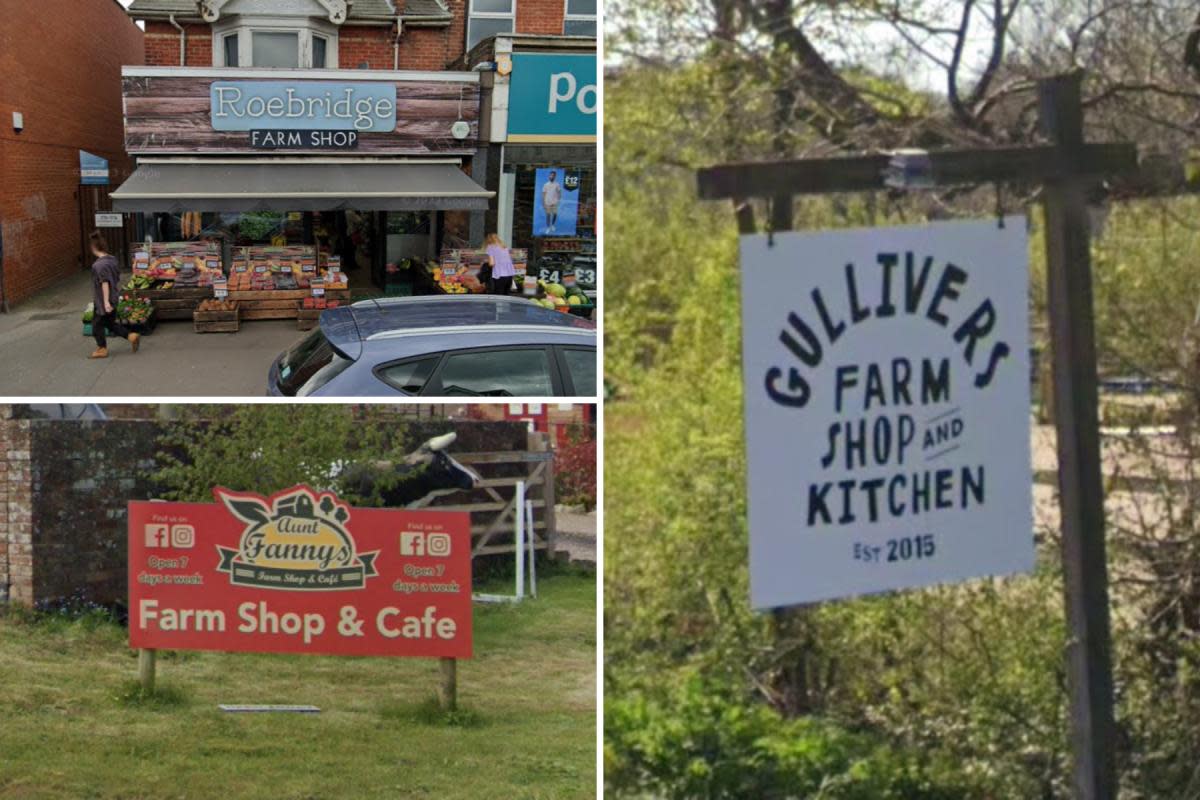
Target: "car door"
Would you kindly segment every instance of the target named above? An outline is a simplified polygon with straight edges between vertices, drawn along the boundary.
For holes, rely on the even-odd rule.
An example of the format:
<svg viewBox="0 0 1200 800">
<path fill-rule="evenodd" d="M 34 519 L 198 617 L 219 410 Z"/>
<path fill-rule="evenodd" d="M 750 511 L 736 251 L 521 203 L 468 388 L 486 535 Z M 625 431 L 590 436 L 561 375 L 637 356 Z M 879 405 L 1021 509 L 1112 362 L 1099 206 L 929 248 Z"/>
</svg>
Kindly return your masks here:
<svg viewBox="0 0 1200 800">
<path fill-rule="evenodd" d="M 563 384 L 563 395 L 579 397 L 595 397 L 597 390 L 596 348 L 571 345 L 560 345 L 555 349 Z"/>
<path fill-rule="evenodd" d="M 472 397 L 529 397 L 562 396 L 563 384 L 559 369 L 559 361 L 552 347 L 541 345 L 509 345 L 448 351 L 442 357 L 439 365 L 420 393 L 425 396 Z"/>
</svg>

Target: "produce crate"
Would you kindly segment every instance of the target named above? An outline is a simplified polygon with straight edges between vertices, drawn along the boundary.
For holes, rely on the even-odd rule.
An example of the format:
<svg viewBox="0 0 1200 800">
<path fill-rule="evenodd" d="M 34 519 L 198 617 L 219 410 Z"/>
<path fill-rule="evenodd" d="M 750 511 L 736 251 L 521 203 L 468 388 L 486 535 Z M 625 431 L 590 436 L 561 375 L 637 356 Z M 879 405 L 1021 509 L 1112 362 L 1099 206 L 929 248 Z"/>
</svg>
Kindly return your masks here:
<svg viewBox="0 0 1200 800">
<path fill-rule="evenodd" d="M 238 301 L 241 312 L 241 319 L 246 320 L 275 319 L 297 319 L 303 300 L 312 295 L 309 289 L 293 290 L 235 291 L 229 292 L 229 299 Z M 348 301 L 350 297 L 350 290 L 327 290 L 324 297 L 328 300 Z"/>
<path fill-rule="evenodd" d="M 593 311 L 597 306 L 594 304 L 579 304 L 572 306 L 568 306 L 567 309 L 569 313 L 589 319 L 590 319 Z"/>
<path fill-rule="evenodd" d="M 314 329 L 318 325 L 322 310 L 314 308 L 306 308 L 300 307 L 297 313 L 297 328 L 301 331 L 306 331 Z"/>
<path fill-rule="evenodd" d="M 193 313 L 202 300 L 213 297 L 212 287 L 173 287 L 168 289 L 147 289 L 129 290 L 132 294 L 149 299 L 154 303 L 156 316 L 162 320 L 191 320 Z"/>
<path fill-rule="evenodd" d="M 240 308 L 235 308 L 231 310 L 196 310 L 193 314 L 194 329 L 196 333 L 237 333 L 240 327 Z"/>
</svg>

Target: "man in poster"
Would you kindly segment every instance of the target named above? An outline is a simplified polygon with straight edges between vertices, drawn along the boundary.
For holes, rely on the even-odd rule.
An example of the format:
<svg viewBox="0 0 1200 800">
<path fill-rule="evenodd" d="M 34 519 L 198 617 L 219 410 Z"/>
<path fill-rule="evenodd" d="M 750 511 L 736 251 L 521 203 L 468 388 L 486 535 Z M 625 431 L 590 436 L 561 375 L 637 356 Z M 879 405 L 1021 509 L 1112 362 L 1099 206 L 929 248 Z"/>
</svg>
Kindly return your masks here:
<svg viewBox="0 0 1200 800">
<path fill-rule="evenodd" d="M 546 234 L 554 235 L 558 216 L 558 208 L 562 198 L 562 186 L 556 181 L 557 175 L 556 171 L 551 171 L 546 182 L 542 185 L 541 192 L 542 203 L 545 211 L 547 225 Z"/>
<path fill-rule="evenodd" d="M 579 190 L 580 182 L 578 173 L 572 173 L 556 168 L 543 168 L 536 171 L 533 229 L 533 236 L 563 236 L 568 237 L 576 235 Z"/>
</svg>

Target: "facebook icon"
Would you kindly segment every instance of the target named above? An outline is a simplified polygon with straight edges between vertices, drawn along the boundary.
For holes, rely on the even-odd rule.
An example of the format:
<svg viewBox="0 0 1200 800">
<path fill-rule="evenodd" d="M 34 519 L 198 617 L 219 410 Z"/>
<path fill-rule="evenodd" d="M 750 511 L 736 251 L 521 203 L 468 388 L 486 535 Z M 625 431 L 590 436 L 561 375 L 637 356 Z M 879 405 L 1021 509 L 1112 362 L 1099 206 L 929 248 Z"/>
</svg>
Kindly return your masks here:
<svg viewBox="0 0 1200 800">
<path fill-rule="evenodd" d="M 158 524 L 153 523 L 145 525 L 145 547 L 167 547 L 169 543 L 168 525 L 164 524 Z"/>
</svg>

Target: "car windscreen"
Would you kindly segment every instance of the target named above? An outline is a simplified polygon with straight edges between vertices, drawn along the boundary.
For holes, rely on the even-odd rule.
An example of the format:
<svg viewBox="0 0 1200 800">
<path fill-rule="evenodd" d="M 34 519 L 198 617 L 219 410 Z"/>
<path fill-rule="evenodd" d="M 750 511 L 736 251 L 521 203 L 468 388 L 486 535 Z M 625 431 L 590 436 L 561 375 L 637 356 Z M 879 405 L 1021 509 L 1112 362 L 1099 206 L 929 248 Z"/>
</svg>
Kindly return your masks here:
<svg viewBox="0 0 1200 800">
<path fill-rule="evenodd" d="M 285 396 L 304 396 L 312 394 L 353 363 L 335 350 L 319 327 L 312 333 L 290 348 L 280 357 L 279 367 L 278 388 Z"/>
</svg>

